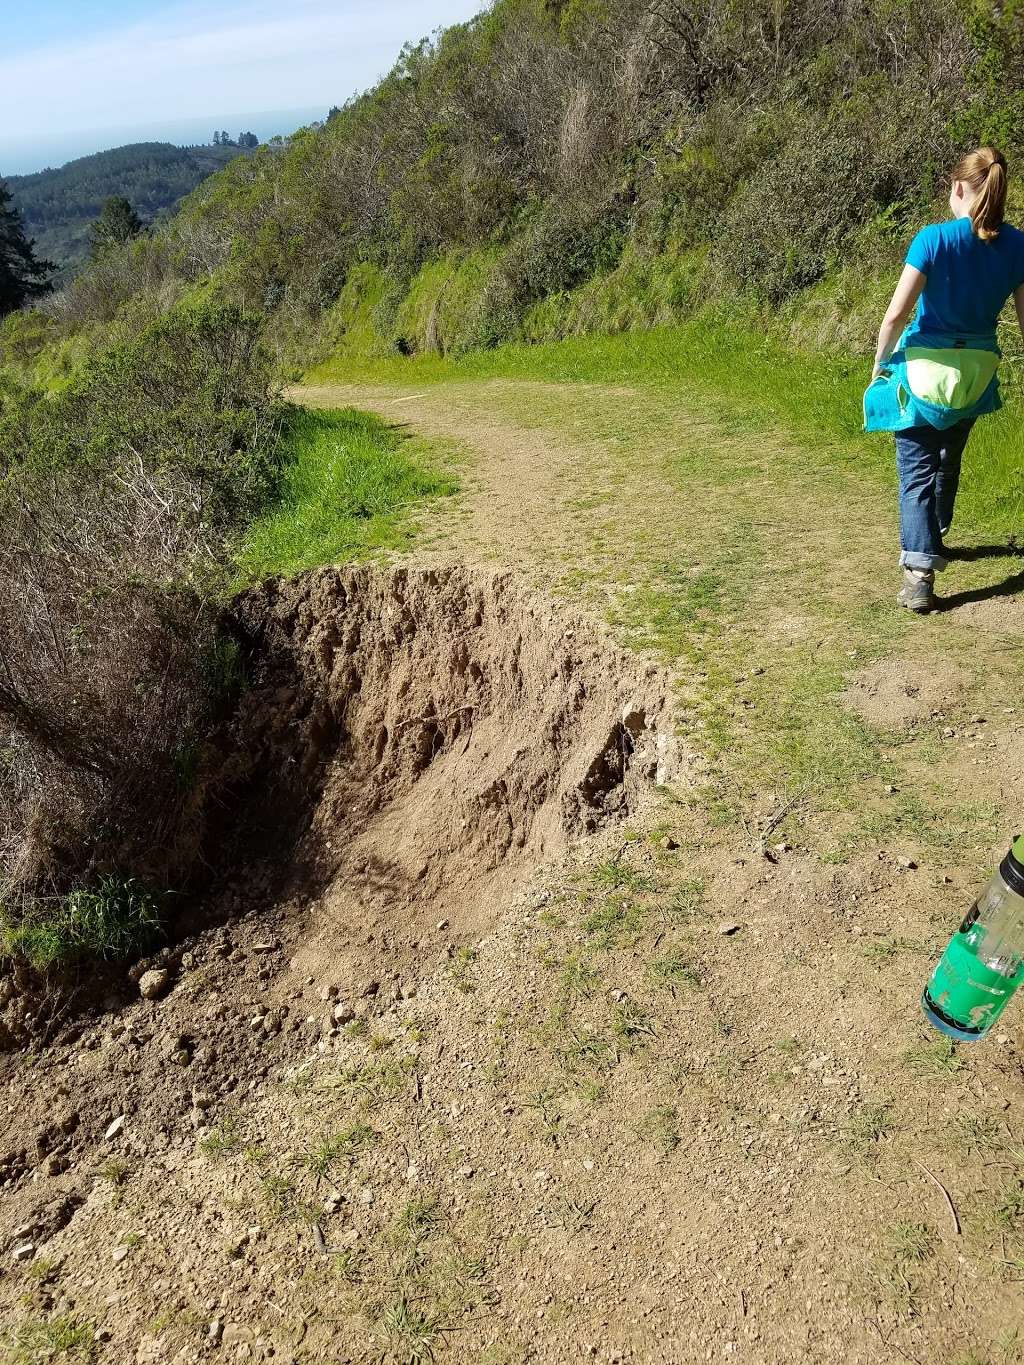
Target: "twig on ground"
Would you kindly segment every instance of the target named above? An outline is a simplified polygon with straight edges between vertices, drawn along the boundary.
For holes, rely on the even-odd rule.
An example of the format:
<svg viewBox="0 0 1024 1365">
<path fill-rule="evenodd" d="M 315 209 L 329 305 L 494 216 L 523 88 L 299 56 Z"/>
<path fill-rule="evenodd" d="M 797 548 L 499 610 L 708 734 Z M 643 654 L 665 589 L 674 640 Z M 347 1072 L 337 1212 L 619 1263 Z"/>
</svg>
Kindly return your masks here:
<svg viewBox="0 0 1024 1365">
<path fill-rule="evenodd" d="M 955 1235 L 960 1236 L 962 1231 L 959 1217 L 949 1192 L 931 1171 L 915 1158 L 910 1157 L 916 1166 L 927 1176 L 943 1195 L 954 1225 Z"/>
</svg>

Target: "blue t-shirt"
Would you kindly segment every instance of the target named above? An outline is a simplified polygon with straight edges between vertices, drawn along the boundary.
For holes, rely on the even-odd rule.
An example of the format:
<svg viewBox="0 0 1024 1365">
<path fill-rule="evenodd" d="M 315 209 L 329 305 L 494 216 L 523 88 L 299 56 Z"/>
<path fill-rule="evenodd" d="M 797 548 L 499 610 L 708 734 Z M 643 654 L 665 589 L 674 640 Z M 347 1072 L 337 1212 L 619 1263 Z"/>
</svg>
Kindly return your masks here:
<svg viewBox="0 0 1024 1365">
<path fill-rule="evenodd" d="M 1024 283 L 1024 233 L 1005 223 L 994 240 L 987 243 L 975 235 L 969 216 L 923 227 L 913 239 L 905 261 L 928 277 L 916 314 L 905 335 L 904 344 L 917 335 L 949 337 L 968 340 L 988 340 L 994 344 L 997 319 L 1011 294 Z"/>
</svg>

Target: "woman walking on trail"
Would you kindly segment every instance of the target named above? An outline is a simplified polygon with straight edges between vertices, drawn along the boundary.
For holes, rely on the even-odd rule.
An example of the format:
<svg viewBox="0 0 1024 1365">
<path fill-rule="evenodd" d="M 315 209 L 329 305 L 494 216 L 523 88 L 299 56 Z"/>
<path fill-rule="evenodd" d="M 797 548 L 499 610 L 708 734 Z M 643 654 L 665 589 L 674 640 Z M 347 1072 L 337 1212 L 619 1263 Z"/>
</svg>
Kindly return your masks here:
<svg viewBox="0 0 1024 1365">
<path fill-rule="evenodd" d="M 1011 294 L 1024 334 L 1024 233 L 1004 223 L 1008 164 L 1000 152 L 988 145 L 966 155 L 953 172 L 949 204 L 954 219 L 924 227 L 912 240 L 901 277 L 881 326 L 871 384 L 865 395 L 865 429 L 895 432 L 903 577 L 898 603 L 917 613 L 935 608 L 934 577 L 948 562 L 942 537 L 951 526 L 963 452 L 976 418 L 999 409 L 997 319 Z"/>
</svg>

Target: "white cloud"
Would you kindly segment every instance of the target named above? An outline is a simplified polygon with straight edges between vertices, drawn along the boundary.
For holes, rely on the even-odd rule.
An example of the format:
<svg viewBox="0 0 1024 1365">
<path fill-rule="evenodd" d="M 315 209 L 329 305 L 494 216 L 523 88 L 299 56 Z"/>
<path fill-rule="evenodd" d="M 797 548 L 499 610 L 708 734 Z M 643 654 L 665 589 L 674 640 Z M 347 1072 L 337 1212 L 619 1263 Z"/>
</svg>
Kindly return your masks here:
<svg viewBox="0 0 1024 1365">
<path fill-rule="evenodd" d="M 216 110 L 226 114 L 260 108 L 341 104 L 351 93 L 368 87 L 389 67 L 404 41 L 419 38 L 436 27 L 467 19 L 483 7 L 483 0 L 337 0 L 252 0 L 247 5 L 223 9 L 192 3 L 161 12 L 151 19 L 62 46 L 54 45 L 0 59 L 0 127 L 10 136 L 116 123 L 125 124 Z"/>
</svg>

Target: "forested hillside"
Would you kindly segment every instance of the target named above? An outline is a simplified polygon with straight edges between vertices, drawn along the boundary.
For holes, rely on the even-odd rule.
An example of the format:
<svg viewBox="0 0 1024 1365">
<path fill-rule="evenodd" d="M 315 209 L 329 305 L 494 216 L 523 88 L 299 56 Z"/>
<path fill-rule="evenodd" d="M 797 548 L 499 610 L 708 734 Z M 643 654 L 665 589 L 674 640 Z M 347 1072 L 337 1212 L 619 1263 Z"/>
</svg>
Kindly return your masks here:
<svg viewBox="0 0 1024 1365">
<path fill-rule="evenodd" d="M 73 160 L 63 166 L 25 175 L 7 177 L 15 206 L 21 211 L 29 234 L 36 240 L 38 254 L 57 263 L 63 274 L 84 262 L 88 254 L 88 231 L 106 199 L 117 194 L 126 197 L 142 219 L 152 221 L 167 213 L 205 178 L 241 153 L 237 145 L 220 146 L 218 133 L 218 145 L 181 147 L 166 143 L 132 144 Z"/>
</svg>

